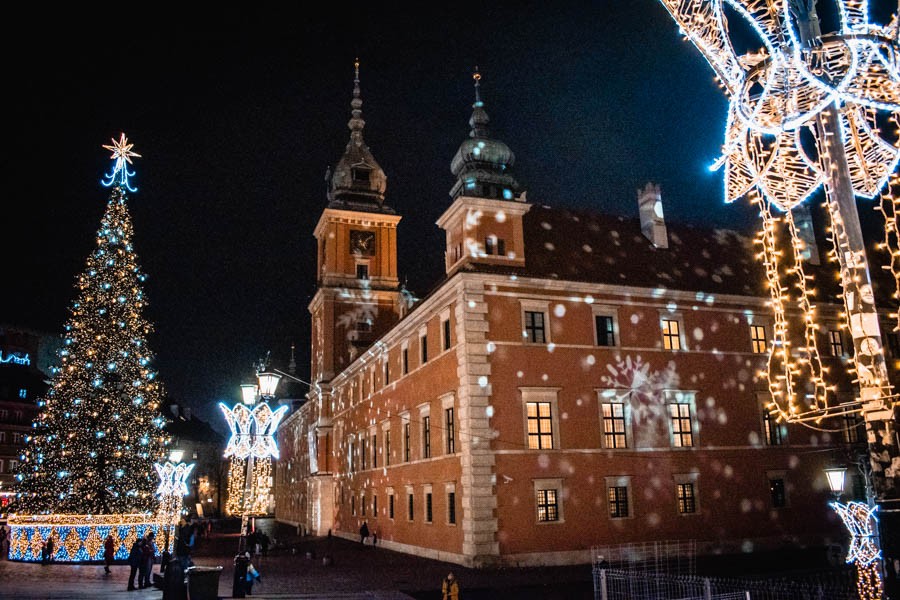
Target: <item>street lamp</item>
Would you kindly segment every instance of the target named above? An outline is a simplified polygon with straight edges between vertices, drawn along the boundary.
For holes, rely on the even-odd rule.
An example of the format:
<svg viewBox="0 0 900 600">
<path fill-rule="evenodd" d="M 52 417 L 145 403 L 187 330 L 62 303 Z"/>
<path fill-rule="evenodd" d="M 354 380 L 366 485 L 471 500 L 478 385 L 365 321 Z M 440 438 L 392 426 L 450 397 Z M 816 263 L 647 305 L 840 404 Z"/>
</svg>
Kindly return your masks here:
<svg viewBox="0 0 900 600">
<path fill-rule="evenodd" d="M 249 406 L 255 405 L 257 398 L 258 386 L 254 384 L 240 384 L 242 399 L 243 403 Z"/>
<path fill-rule="evenodd" d="M 838 500 L 843 493 L 845 484 L 846 467 L 829 467 L 824 470 L 831 491 Z"/>
<path fill-rule="evenodd" d="M 275 396 L 276 389 L 282 377 L 281 375 L 274 372 L 267 371 L 258 373 L 257 376 L 259 383 L 259 395 L 264 398 L 270 398 Z"/>
</svg>

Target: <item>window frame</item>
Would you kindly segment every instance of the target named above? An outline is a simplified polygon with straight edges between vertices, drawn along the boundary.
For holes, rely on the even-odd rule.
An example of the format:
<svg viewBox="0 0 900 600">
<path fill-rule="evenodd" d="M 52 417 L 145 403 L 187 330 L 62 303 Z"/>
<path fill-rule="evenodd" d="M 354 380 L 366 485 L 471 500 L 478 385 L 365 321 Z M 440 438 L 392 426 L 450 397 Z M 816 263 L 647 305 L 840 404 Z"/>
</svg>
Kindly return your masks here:
<svg viewBox="0 0 900 600">
<path fill-rule="evenodd" d="M 558 394 L 561 388 L 555 387 L 519 387 L 522 406 L 524 443 L 526 450 L 533 452 L 561 449 L 560 438 L 560 423 L 558 413 Z M 552 444 L 551 448 L 532 448 L 530 444 L 530 436 L 528 428 L 529 419 L 528 412 L 528 403 L 550 403 L 550 419 L 551 429 L 550 433 Z"/>
<path fill-rule="evenodd" d="M 790 490 L 786 476 L 788 472 L 781 470 L 775 471 L 766 471 L 766 478 L 770 508 L 774 510 L 778 510 L 790 507 Z M 773 486 L 773 481 L 782 481 L 783 491 L 783 504 L 779 506 L 775 506 L 775 498 Z"/>
<path fill-rule="evenodd" d="M 760 423 L 763 445 L 767 447 L 784 447 L 788 445 L 788 429 L 786 423 L 778 423 L 769 410 L 766 408 L 770 401 L 771 395 L 767 392 L 758 392 L 757 397 L 760 410 Z M 774 427 L 776 432 L 777 441 L 773 443 L 769 433 L 769 427 Z"/>
<path fill-rule="evenodd" d="M 414 490 L 412 486 L 406 486 L 407 500 L 407 521 L 412 522 L 414 521 L 414 507 L 415 503 L 414 496 Z"/>
<path fill-rule="evenodd" d="M 424 325 L 420 328 L 418 337 L 419 343 L 419 350 L 420 366 L 423 366 L 428 363 L 429 358 L 428 351 L 428 336 L 427 325 Z"/>
<path fill-rule="evenodd" d="M 405 413 L 401 413 L 401 430 L 403 441 L 401 449 L 402 463 L 407 463 L 411 462 L 411 434 L 410 415 L 408 411 L 403 412 Z"/>
<path fill-rule="evenodd" d="M 371 275 L 369 269 L 370 265 L 369 260 L 363 260 L 357 259 L 355 262 L 355 278 L 360 281 L 371 281 Z M 360 277 L 361 272 L 366 276 Z"/>
<path fill-rule="evenodd" d="M 445 483 L 445 490 L 446 505 L 445 510 L 445 520 L 447 525 L 455 527 L 457 525 L 456 494 L 456 488 L 455 483 Z"/>
<path fill-rule="evenodd" d="M 827 329 L 827 339 L 831 357 L 838 358 L 847 358 L 849 355 L 846 348 L 844 332 L 842 328 L 838 325 L 829 325 Z M 840 353 L 836 353 L 835 350 L 836 346 L 840 346 Z M 835 340 L 835 334 L 837 334 L 837 340 Z"/>
<path fill-rule="evenodd" d="M 691 517 L 701 514 L 701 507 L 699 497 L 699 472 L 690 472 L 692 473 L 673 474 L 673 479 L 675 486 L 675 496 L 676 514 L 681 517 Z M 681 512 L 681 499 L 679 495 L 681 485 L 692 485 L 692 500 L 694 509 L 693 512 Z"/>
<path fill-rule="evenodd" d="M 432 431 L 430 413 L 430 403 L 419 406 L 420 440 L 420 459 L 427 459 L 432 458 L 432 452 L 431 435 Z"/>
<path fill-rule="evenodd" d="M 598 401 L 599 419 L 600 424 L 599 431 L 600 435 L 601 447 L 607 450 L 615 451 L 632 449 L 634 440 L 632 429 L 632 421 L 631 390 L 611 388 L 613 389 L 596 389 Z M 625 445 L 621 447 L 611 447 L 607 442 L 606 421 L 606 417 L 604 413 L 604 405 L 609 405 L 612 404 L 623 404 L 624 431 L 622 433 L 625 438 Z"/>
<path fill-rule="evenodd" d="M 522 342 L 531 345 L 546 345 L 551 343 L 550 318 L 549 301 L 537 300 L 520 300 L 520 314 L 522 338 Z M 542 323 L 543 341 L 531 341 L 531 337 L 528 332 L 527 313 L 542 313 Z"/>
<path fill-rule="evenodd" d="M 594 346 L 600 348 L 613 348 L 620 347 L 621 343 L 618 318 L 618 307 L 610 305 L 601 305 L 591 304 L 594 341 Z M 599 334 L 597 323 L 597 319 L 601 317 L 606 317 L 611 319 L 612 327 L 613 343 L 610 345 L 600 345 Z"/>
<path fill-rule="evenodd" d="M 532 496 L 534 504 L 533 512 L 534 516 L 535 524 L 540 526 L 547 525 L 557 525 L 565 523 L 564 504 L 564 500 L 566 493 L 563 478 L 543 478 L 539 479 L 533 479 L 533 491 Z M 551 490 L 555 491 L 555 502 L 557 518 L 553 520 L 541 520 L 541 506 L 539 496 L 542 492 Z"/>
<path fill-rule="evenodd" d="M 427 484 L 423 486 L 424 506 L 424 524 L 433 524 L 434 509 L 433 502 L 433 489 L 431 484 Z"/>
<path fill-rule="evenodd" d="M 634 504 L 632 480 L 631 476 L 624 475 L 605 477 L 605 484 L 604 495 L 607 508 L 607 517 L 612 520 L 626 520 L 635 518 L 636 508 Z M 611 488 L 625 488 L 625 501 L 627 514 L 623 515 L 614 515 L 610 498 L 610 492 Z"/>
<path fill-rule="evenodd" d="M 441 331 L 441 336 L 442 340 L 441 347 L 442 352 L 448 351 L 452 347 L 451 328 L 450 309 L 446 308 L 440 315 Z"/>
<path fill-rule="evenodd" d="M 670 437 L 670 447 L 677 450 L 695 448 L 699 447 L 696 401 L 696 392 L 683 390 L 665 390 L 666 412 Z M 690 425 L 690 434 L 691 445 L 683 445 L 685 432 L 680 431 L 676 433 L 674 419 L 681 421 L 686 417 L 681 416 L 681 408 L 678 409 L 679 415 L 675 418 L 671 413 L 671 408 L 674 404 L 679 406 L 686 405 L 688 408 L 688 417 Z M 679 435 L 680 444 L 675 443 L 676 435 Z"/>
<path fill-rule="evenodd" d="M 440 397 L 443 418 L 442 427 L 442 438 L 444 454 L 448 456 L 457 454 L 456 433 L 455 394 L 451 392 Z"/>
<path fill-rule="evenodd" d="M 409 374 L 410 371 L 409 366 L 409 344 L 408 340 L 404 340 L 401 345 L 401 377 Z"/>
<path fill-rule="evenodd" d="M 384 456 L 383 465 L 386 467 L 391 466 L 391 457 L 390 453 L 391 449 L 390 434 L 390 420 L 385 420 L 381 426 L 383 440 L 382 441 L 383 446 L 382 451 Z"/>
<path fill-rule="evenodd" d="M 394 511 L 395 511 L 394 489 L 391 487 L 387 487 L 385 491 L 388 497 L 388 508 L 387 506 L 388 514 L 388 518 L 393 521 L 395 517 Z"/>
<path fill-rule="evenodd" d="M 669 312 L 664 314 L 660 314 L 659 319 L 662 347 L 663 351 L 676 352 L 686 351 L 688 348 L 686 343 L 686 339 L 684 331 L 684 319 L 682 314 L 677 312 Z M 677 334 L 666 333 L 665 322 L 672 322 L 676 323 L 678 330 Z M 673 339 L 673 335 L 677 335 L 677 339 L 679 344 L 679 348 L 666 348 L 666 341 Z"/>
</svg>

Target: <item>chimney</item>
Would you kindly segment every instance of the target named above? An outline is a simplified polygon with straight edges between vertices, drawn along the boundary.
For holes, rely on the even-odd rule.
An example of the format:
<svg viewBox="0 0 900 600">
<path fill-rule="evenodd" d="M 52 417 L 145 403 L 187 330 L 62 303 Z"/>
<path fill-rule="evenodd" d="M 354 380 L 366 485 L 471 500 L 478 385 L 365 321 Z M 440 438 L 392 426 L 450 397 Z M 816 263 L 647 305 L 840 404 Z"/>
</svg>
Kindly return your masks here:
<svg viewBox="0 0 900 600">
<path fill-rule="evenodd" d="M 802 240 L 804 247 L 801 251 L 801 254 L 805 260 L 811 264 L 816 265 L 820 265 L 820 258 L 816 240 L 811 211 L 808 203 L 804 202 L 793 207 L 791 211 L 796 228 L 798 237 Z"/>
<path fill-rule="evenodd" d="M 637 189 L 641 230 L 644 236 L 657 248 L 668 248 L 667 230 L 664 219 L 659 185 L 648 183 L 643 190 Z"/>
</svg>

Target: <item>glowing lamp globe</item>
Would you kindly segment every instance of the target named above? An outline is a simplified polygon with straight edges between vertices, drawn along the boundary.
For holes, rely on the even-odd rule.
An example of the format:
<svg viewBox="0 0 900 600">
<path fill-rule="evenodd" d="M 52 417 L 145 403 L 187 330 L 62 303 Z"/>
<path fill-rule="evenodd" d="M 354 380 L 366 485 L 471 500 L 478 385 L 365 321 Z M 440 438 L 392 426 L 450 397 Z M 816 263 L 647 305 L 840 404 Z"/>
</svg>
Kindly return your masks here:
<svg viewBox="0 0 900 600">
<path fill-rule="evenodd" d="M 839 495 L 843 493 L 845 485 L 846 468 L 842 467 L 833 467 L 824 469 L 831 492 L 836 495 Z"/>
<path fill-rule="evenodd" d="M 266 372 L 262 372 L 257 375 L 259 383 L 259 389 L 261 397 L 273 397 L 279 382 L 282 376 L 275 373 Z"/>
<path fill-rule="evenodd" d="M 173 463 L 177 464 L 181 462 L 184 454 L 184 450 L 172 450 L 169 456 L 169 460 Z"/>
<path fill-rule="evenodd" d="M 240 386 L 241 390 L 242 400 L 244 404 L 252 406 L 256 402 L 258 389 L 257 385 L 253 384 L 243 384 Z"/>
</svg>

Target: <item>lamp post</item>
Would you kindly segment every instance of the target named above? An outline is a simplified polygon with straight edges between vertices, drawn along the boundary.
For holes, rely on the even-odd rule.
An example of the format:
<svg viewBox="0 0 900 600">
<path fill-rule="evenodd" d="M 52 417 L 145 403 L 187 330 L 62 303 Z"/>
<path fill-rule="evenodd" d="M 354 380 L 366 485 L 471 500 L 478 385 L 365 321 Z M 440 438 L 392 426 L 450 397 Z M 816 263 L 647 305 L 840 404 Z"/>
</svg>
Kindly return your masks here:
<svg viewBox="0 0 900 600">
<path fill-rule="evenodd" d="M 830 490 L 837 501 L 843 493 L 845 485 L 846 467 L 829 467 L 824 470 Z"/>
</svg>

